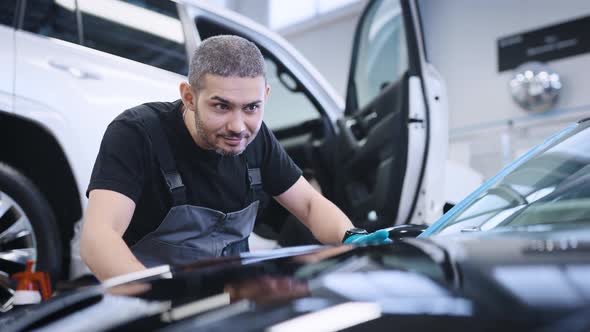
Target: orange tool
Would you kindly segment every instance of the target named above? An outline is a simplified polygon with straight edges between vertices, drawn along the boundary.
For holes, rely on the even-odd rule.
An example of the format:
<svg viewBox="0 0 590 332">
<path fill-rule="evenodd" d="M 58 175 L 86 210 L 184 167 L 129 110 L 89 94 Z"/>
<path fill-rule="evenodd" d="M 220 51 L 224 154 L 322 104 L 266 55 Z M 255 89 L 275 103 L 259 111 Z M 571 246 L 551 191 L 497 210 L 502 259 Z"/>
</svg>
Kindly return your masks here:
<svg viewBox="0 0 590 332">
<path fill-rule="evenodd" d="M 47 272 L 37 271 L 33 272 L 34 261 L 28 259 L 26 263 L 26 268 L 24 272 L 13 273 L 12 278 L 17 280 L 17 286 L 16 291 L 22 290 L 23 291 L 40 291 L 43 300 L 48 300 L 51 296 L 52 292 L 49 274 Z"/>
</svg>

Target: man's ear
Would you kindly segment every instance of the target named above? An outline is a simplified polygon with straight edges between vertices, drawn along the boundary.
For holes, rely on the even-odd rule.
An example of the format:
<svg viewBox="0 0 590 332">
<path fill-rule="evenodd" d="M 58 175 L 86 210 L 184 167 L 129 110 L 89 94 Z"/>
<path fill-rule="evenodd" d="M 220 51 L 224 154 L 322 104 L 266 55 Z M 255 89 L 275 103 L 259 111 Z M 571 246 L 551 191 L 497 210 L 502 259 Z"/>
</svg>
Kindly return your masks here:
<svg viewBox="0 0 590 332">
<path fill-rule="evenodd" d="M 182 82 L 179 87 L 180 93 L 181 98 L 186 109 L 190 110 L 188 111 L 192 111 L 195 109 L 195 105 L 196 101 L 195 94 L 191 86 L 191 85 L 186 82 Z"/>
<path fill-rule="evenodd" d="M 271 88 L 269 84 L 266 84 L 265 95 L 265 101 L 267 100 L 270 94 Z"/>
</svg>

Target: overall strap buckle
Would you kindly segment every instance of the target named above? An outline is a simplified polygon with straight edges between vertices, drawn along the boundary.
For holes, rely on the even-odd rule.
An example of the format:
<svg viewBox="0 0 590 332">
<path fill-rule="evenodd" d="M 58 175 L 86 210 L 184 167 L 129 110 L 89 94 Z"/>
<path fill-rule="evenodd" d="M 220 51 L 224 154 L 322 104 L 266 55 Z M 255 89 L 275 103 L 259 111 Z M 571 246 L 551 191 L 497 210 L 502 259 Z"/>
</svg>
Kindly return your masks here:
<svg viewBox="0 0 590 332">
<path fill-rule="evenodd" d="M 253 189 L 260 189 L 262 185 L 262 178 L 260 170 L 260 168 L 248 168 L 248 178 L 250 186 Z"/>
<path fill-rule="evenodd" d="M 179 173 L 175 171 L 176 172 L 166 172 L 162 171 L 164 177 L 169 189 L 169 191 L 173 199 L 173 203 L 175 206 L 185 204 L 186 196 L 185 187 L 183 183 Z"/>
</svg>

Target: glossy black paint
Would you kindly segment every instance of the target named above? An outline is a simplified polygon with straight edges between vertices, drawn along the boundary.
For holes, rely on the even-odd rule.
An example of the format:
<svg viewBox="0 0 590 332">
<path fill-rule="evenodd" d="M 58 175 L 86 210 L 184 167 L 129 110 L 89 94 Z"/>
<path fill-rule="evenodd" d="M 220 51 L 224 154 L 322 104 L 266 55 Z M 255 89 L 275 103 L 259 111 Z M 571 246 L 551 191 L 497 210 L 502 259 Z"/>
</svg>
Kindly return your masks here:
<svg viewBox="0 0 590 332">
<path fill-rule="evenodd" d="M 338 304 L 353 301 L 367 301 L 377 303 L 382 307 L 382 317 L 347 329 L 347 331 L 390 330 L 393 325 L 403 329 L 424 330 L 484 331 L 501 329 L 526 330 L 557 326 L 563 330 L 577 330 L 578 326 L 589 327 L 590 321 L 586 316 L 573 314 L 590 309 L 590 228 L 522 234 L 502 232 L 491 232 L 450 237 L 400 240 L 388 245 L 355 247 L 313 247 L 303 253 L 268 259 L 251 256 L 207 261 L 172 269 L 172 278 L 152 277 L 101 291 L 102 299 L 97 302 L 94 288 L 59 296 L 48 303 L 28 308 L 28 323 L 13 317 L 22 317 L 22 312 L 15 312 L 0 318 L 1 331 L 19 331 L 33 327 L 61 327 L 50 323 L 65 324 L 75 311 L 83 321 L 108 324 L 111 308 L 97 306 L 128 295 L 142 303 L 165 303 L 169 308 L 146 314 L 136 311 L 137 317 L 118 322 L 109 330 L 118 331 L 140 330 L 193 331 L 262 331 L 277 323 Z M 162 319 L 166 314 L 187 304 L 224 292 L 229 294 L 229 304 L 172 321 Z M 558 245 L 575 239 L 575 247 Z M 53 303 L 57 310 L 46 310 Z M 81 296 L 79 292 L 87 292 L 88 297 Z M 124 304 L 116 310 L 126 310 Z"/>
</svg>

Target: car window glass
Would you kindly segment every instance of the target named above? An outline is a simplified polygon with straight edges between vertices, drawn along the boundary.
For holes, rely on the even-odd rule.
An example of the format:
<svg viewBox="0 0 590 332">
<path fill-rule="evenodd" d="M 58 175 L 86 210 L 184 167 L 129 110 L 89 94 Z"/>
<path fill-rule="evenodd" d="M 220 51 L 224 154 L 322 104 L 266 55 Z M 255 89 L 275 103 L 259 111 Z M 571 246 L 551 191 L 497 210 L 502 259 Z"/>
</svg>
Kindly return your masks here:
<svg viewBox="0 0 590 332">
<path fill-rule="evenodd" d="M 79 34 L 76 13 L 76 5 L 75 0 L 58 0 L 54 1 L 40 0 L 35 1 L 27 1 L 26 6 L 22 29 L 34 33 L 74 43 L 79 43 Z"/>
<path fill-rule="evenodd" d="M 498 226 L 523 226 L 549 224 L 558 224 L 562 225 L 585 222 L 590 222 L 590 148 L 587 143 L 590 139 L 590 129 L 583 129 L 576 134 L 551 147 L 527 161 L 494 184 L 479 197 L 468 203 L 464 208 L 452 215 L 440 230 L 440 234 L 451 233 L 471 227 L 476 227 L 483 231 Z"/>
<path fill-rule="evenodd" d="M 408 68 L 407 53 L 407 48 L 401 8 L 398 0 L 385 0 L 374 4 L 367 13 L 361 27 L 359 40 L 357 46 L 357 56 L 355 60 L 354 75 L 355 91 L 358 107 L 362 109 L 374 99 L 385 86 L 400 79 Z"/>
<path fill-rule="evenodd" d="M 447 224 L 447 226 L 440 234 L 456 233 L 467 229 L 476 228 L 476 229 L 483 228 L 487 221 L 491 221 L 496 216 L 500 214 L 506 209 L 507 209 L 515 204 L 505 197 L 495 194 L 488 194 L 476 201 L 462 214 L 460 218 L 455 219 Z"/>
<path fill-rule="evenodd" d="M 286 73 L 279 74 L 277 70 L 277 65 L 273 60 L 266 58 L 267 81 L 271 88 L 271 92 L 265 107 L 264 121 L 270 129 L 279 129 L 295 125 L 305 121 L 319 118 L 319 112 L 303 92 L 291 90 L 296 84 L 292 77 Z M 283 76 L 282 80 L 278 78 L 280 74 Z"/>
<path fill-rule="evenodd" d="M 183 75 L 188 74 L 188 64 L 185 46 L 185 41 L 181 23 L 175 8 L 168 5 L 154 5 L 158 2 L 138 1 L 103 0 L 99 1 L 87 0 L 79 0 L 78 4 L 81 12 L 83 25 L 83 45 L 105 52 Z"/>
<path fill-rule="evenodd" d="M 0 24 L 8 26 L 12 26 L 13 24 L 14 16 L 16 5 L 16 0 L 2 0 L 4 1 L 0 1 Z"/>
<path fill-rule="evenodd" d="M 166 15 L 173 18 L 177 19 L 179 18 L 178 13 L 176 2 L 167 0 L 166 1 L 160 0 L 118 0 L 120 1 L 144 8 L 153 11 Z M 80 1 L 89 1 L 87 0 L 77 0 Z"/>
<path fill-rule="evenodd" d="M 470 209 L 466 210 L 461 219 L 457 220 L 457 222 L 476 217 L 482 214 L 486 214 L 490 212 L 497 211 L 510 206 L 511 202 L 506 198 L 496 194 L 488 194 L 473 204 Z"/>
</svg>

